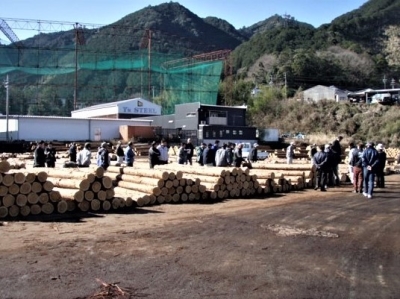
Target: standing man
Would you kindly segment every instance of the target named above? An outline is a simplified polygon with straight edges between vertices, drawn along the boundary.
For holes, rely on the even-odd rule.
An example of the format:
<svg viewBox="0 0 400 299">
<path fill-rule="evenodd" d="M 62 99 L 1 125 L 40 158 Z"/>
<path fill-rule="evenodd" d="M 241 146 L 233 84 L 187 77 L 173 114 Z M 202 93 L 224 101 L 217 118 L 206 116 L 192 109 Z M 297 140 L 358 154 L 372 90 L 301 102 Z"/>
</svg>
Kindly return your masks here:
<svg viewBox="0 0 400 299">
<path fill-rule="evenodd" d="M 162 165 L 168 164 L 169 158 L 168 148 L 167 143 L 165 139 L 163 139 L 162 138 L 161 143 L 157 148 L 158 149 L 160 153 L 159 160 L 159 164 Z"/>
<path fill-rule="evenodd" d="M 352 163 L 353 153 L 356 149 L 355 145 L 352 141 L 349 145 L 349 163 L 349 177 L 352 184 L 354 183 L 353 177 L 354 179 L 353 167 Z"/>
<path fill-rule="evenodd" d="M 374 184 L 375 176 L 375 172 L 377 168 L 379 162 L 378 157 L 378 153 L 374 147 L 372 142 L 368 142 L 366 145 L 366 149 L 363 153 L 362 160 L 363 171 L 364 181 L 364 190 L 363 195 L 368 198 L 371 199 L 373 195 Z"/>
<path fill-rule="evenodd" d="M 122 146 L 121 141 L 118 141 L 117 147 L 116 148 L 117 162 L 120 166 L 124 162 L 124 158 L 125 154 L 123 149 Z"/>
<path fill-rule="evenodd" d="M 257 162 L 258 160 L 258 145 L 259 144 L 255 143 L 254 144 L 248 155 L 248 162 L 252 163 L 253 162 Z"/>
<path fill-rule="evenodd" d="M 234 163 L 235 167 L 240 167 L 244 159 L 242 155 L 242 151 L 243 145 L 241 142 L 240 144 L 238 144 L 234 152 Z"/>
<path fill-rule="evenodd" d="M 135 154 L 133 150 L 133 143 L 131 140 L 128 144 L 127 148 L 125 149 L 125 153 L 124 153 L 126 165 L 129 167 L 133 167 L 134 160 L 135 156 Z"/>
<path fill-rule="evenodd" d="M 316 146 L 317 152 L 313 157 L 313 163 L 315 166 L 317 170 L 317 175 L 314 190 L 318 190 L 320 188 L 321 191 L 324 192 L 326 191 L 326 188 L 325 188 L 329 174 L 329 157 L 328 153 L 329 149 L 329 144 L 325 146 L 323 151 L 323 146 Z"/>
<path fill-rule="evenodd" d="M 44 141 L 40 141 L 37 145 L 34 154 L 34 163 L 33 167 L 45 167 L 46 156 L 45 154 L 44 147 L 45 149 Z"/>
<path fill-rule="evenodd" d="M 76 163 L 77 151 L 76 143 L 71 143 L 69 150 L 69 153 L 70 161 Z"/>
<path fill-rule="evenodd" d="M 353 155 L 350 161 L 351 165 L 353 169 L 353 184 L 354 188 L 353 192 L 356 193 L 362 193 L 363 187 L 363 177 L 362 158 L 364 146 L 362 143 L 359 143 L 356 149 L 353 150 Z"/>
<path fill-rule="evenodd" d="M 91 150 L 90 152 L 91 147 L 90 143 L 85 143 L 84 147 L 77 155 L 77 161 L 78 167 L 89 167 L 91 163 Z"/>
<path fill-rule="evenodd" d="M 384 150 L 383 144 L 378 144 L 376 148 L 378 152 L 378 163 L 376 172 L 377 180 L 377 187 L 380 188 L 385 188 L 385 184 L 384 171 L 386 163 L 387 156 Z"/>
<path fill-rule="evenodd" d="M 102 168 L 104 168 L 104 170 L 108 170 L 107 169 L 110 164 L 110 160 L 108 148 L 107 148 L 108 146 L 106 142 L 104 142 L 101 144 L 101 148 L 98 153 L 99 157 L 99 163 Z"/>
<path fill-rule="evenodd" d="M 212 144 L 210 143 L 203 151 L 203 162 L 204 166 L 212 167 L 214 165 L 215 161 L 215 155 L 213 155 L 212 150 Z"/>
<path fill-rule="evenodd" d="M 215 156 L 217 151 L 219 148 L 219 140 L 216 140 L 214 144 L 211 148 L 211 155 L 210 159 L 211 158 L 213 162 L 212 161 L 213 166 L 216 166 L 215 160 Z"/>
<path fill-rule="evenodd" d="M 338 165 L 340 164 L 341 160 L 341 156 L 342 152 L 340 142 L 343 138 L 342 136 L 338 136 L 333 142 L 331 148 L 331 150 L 333 154 L 332 169 L 336 186 L 339 186 L 340 182 L 340 180 L 338 172 Z"/>
<path fill-rule="evenodd" d="M 201 165 L 199 166 L 204 166 L 203 159 L 203 154 L 204 150 L 207 146 L 203 141 L 200 146 L 196 147 L 196 156 L 197 154 L 196 161 Z"/>
<path fill-rule="evenodd" d="M 312 166 L 314 162 L 313 163 L 313 158 L 314 156 L 317 152 L 317 146 L 318 145 L 315 144 L 311 145 L 309 153 L 309 157 L 311 161 Z"/>
<path fill-rule="evenodd" d="M 181 145 L 179 149 L 178 150 L 178 164 L 186 164 L 187 162 L 187 154 L 188 154 L 186 149 L 186 145 L 185 143 L 181 143 Z"/>
<path fill-rule="evenodd" d="M 150 169 L 153 169 L 155 165 L 158 165 L 159 163 L 160 152 L 157 148 L 157 142 L 155 141 L 153 141 L 149 150 L 149 163 Z"/>
<path fill-rule="evenodd" d="M 46 161 L 47 167 L 52 168 L 56 167 L 55 166 L 56 156 L 56 152 L 55 148 L 52 147 L 52 142 L 49 142 L 47 147 L 45 148 L 44 153 L 46 157 Z"/>
<path fill-rule="evenodd" d="M 294 155 L 295 143 L 292 141 L 288 147 L 287 146 L 286 152 L 287 164 L 292 164 L 293 162 Z"/>
<path fill-rule="evenodd" d="M 187 141 L 186 146 L 187 156 L 186 160 L 187 158 L 187 164 L 193 165 L 192 164 L 192 158 L 194 154 L 194 147 L 191 141 L 191 138 L 188 138 Z"/>
<path fill-rule="evenodd" d="M 216 154 L 215 161 L 217 167 L 224 167 L 228 165 L 227 160 L 227 144 L 223 144 L 223 146 L 217 150 Z"/>
</svg>

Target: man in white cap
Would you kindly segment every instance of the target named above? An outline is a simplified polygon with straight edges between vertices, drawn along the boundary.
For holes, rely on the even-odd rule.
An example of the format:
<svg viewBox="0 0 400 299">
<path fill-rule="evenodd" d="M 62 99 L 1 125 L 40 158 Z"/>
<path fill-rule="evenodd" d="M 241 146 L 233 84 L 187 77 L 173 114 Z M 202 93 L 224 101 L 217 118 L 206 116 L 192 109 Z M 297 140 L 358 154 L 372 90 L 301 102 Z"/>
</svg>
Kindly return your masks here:
<svg viewBox="0 0 400 299">
<path fill-rule="evenodd" d="M 376 171 L 377 183 L 377 187 L 379 188 L 383 188 L 385 187 L 384 170 L 386 163 L 387 156 L 384 150 L 384 148 L 383 144 L 378 144 L 376 147 L 377 152 L 378 150 L 378 165 Z"/>
<path fill-rule="evenodd" d="M 368 142 L 366 145 L 366 148 L 363 153 L 362 160 L 364 184 L 363 193 L 364 196 L 370 199 L 372 198 L 373 194 L 375 175 L 376 170 L 379 162 L 378 157 L 378 153 L 374 147 L 372 142 Z"/>
<path fill-rule="evenodd" d="M 287 164 L 292 164 L 293 162 L 294 155 L 295 143 L 292 141 L 288 147 L 287 146 L 286 152 Z"/>
</svg>

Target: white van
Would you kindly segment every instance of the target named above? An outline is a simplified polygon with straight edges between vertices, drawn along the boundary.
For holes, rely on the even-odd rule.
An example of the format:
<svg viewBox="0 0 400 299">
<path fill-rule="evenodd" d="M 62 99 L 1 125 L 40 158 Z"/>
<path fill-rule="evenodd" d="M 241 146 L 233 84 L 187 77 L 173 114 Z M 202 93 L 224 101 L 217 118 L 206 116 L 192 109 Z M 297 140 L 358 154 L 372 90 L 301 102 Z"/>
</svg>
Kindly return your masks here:
<svg viewBox="0 0 400 299">
<path fill-rule="evenodd" d="M 248 156 L 250 151 L 254 144 L 250 143 L 241 143 L 243 144 L 242 153 L 242 157 L 245 159 L 247 159 Z M 260 160 L 265 160 L 267 157 L 268 159 L 268 152 L 259 150 L 257 152 L 257 159 Z"/>
</svg>

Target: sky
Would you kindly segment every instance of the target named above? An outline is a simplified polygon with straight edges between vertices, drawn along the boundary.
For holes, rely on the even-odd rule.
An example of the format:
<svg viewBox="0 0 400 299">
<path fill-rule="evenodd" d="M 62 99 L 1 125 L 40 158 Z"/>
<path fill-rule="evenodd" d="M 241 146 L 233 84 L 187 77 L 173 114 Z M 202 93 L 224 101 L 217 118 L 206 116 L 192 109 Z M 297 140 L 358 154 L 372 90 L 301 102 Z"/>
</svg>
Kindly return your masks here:
<svg viewBox="0 0 400 299">
<path fill-rule="evenodd" d="M 245 0 L 174 0 L 182 5 L 200 17 L 214 16 L 225 20 L 232 24 L 236 29 L 249 26 L 266 19 L 275 14 L 281 15 L 286 14 L 290 15 L 299 21 L 309 23 L 318 28 L 321 24 L 329 23 L 338 16 L 358 8 L 368 0 Z M 22 19 L 79 23 L 104 25 L 113 23 L 127 15 L 150 5 L 154 6 L 169 1 L 151 0 L 13 0 L 9 0 L 6 5 L 1 5 L 0 18 Z M 8 22 L 11 28 L 20 40 L 36 35 L 38 26 L 28 29 L 30 26 Z M 3 42 L 8 39 L 0 32 L 0 38 Z"/>
</svg>

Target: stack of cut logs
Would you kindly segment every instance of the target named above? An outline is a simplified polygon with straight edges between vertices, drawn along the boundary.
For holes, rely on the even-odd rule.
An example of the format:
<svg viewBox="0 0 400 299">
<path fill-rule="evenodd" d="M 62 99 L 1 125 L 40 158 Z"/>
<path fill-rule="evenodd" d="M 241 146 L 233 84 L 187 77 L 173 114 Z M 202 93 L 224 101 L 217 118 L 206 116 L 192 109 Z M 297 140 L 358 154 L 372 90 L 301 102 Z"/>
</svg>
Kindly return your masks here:
<svg viewBox="0 0 400 299">
<path fill-rule="evenodd" d="M 114 189 L 116 196 L 127 198 L 131 198 L 135 202 L 137 206 L 141 207 L 146 205 L 167 203 L 186 202 L 196 201 L 207 198 L 206 187 L 202 184 L 200 179 L 184 178 L 182 171 L 169 172 L 158 169 L 150 170 L 125 167 L 110 167 L 106 170 L 115 177 L 114 183 L 115 187 Z"/>
<path fill-rule="evenodd" d="M 66 202 L 62 201 L 59 193 L 53 190 L 53 185 L 47 178 L 47 172 L 32 173 L 14 172 L 10 170 L 10 164 L 6 161 L 0 161 L 0 219 L 8 216 L 13 217 L 21 216 L 36 215 L 41 213 L 48 214 L 52 214 L 56 208 L 58 212 L 63 212 L 66 207 Z"/>
<path fill-rule="evenodd" d="M 271 193 L 289 192 L 295 190 L 300 190 L 312 186 L 315 176 L 315 168 L 309 164 L 274 164 L 254 163 L 251 172 L 256 173 L 261 186 L 264 186 L 266 194 Z"/>
<path fill-rule="evenodd" d="M 48 179 L 54 186 L 54 190 L 59 192 L 68 205 L 68 212 L 77 209 L 83 212 L 116 209 L 121 208 L 126 206 L 130 207 L 133 203 L 131 199 L 115 197 L 115 194 L 112 179 L 108 176 L 104 176 L 104 168 L 98 167 L 95 169 L 83 168 L 70 170 L 68 169 L 64 170 L 47 169 Z"/>
<path fill-rule="evenodd" d="M 202 185 L 206 187 L 210 199 L 221 199 L 245 197 L 259 195 L 263 194 L 263 188 L 258 184 L 257 175 L 249 175 L 249 169 L 237 168 L 229 168 L 223 169 L 215 167 L 216 168 L 204 168 L 186 167 L 182 169 L 186 178 L 194 180 L 200 180 Z M 169 165 L 163 165 L 158 168 L 165 169 L 173 169 L 173 166 Z"/>
</svg>

